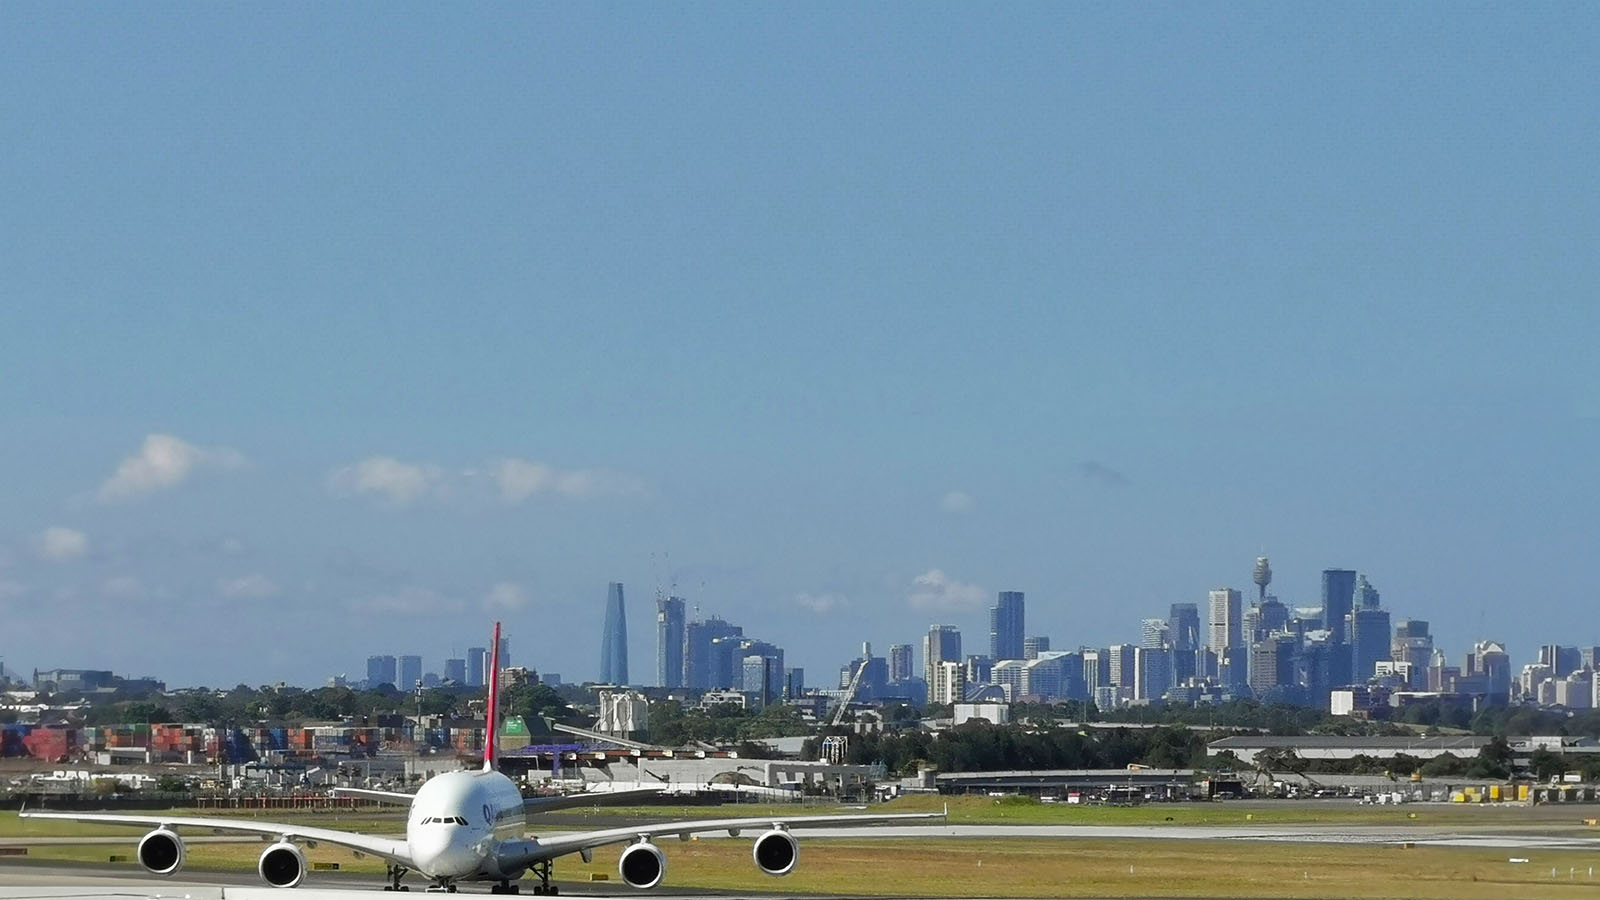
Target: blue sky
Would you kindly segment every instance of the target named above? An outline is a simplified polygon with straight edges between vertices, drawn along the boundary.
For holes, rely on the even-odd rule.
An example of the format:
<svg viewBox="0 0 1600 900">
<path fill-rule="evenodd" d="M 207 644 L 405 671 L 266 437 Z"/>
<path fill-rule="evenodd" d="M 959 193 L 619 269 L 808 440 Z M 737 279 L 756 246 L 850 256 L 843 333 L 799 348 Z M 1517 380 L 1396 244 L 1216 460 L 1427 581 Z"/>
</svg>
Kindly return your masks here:
<svg viewBox="0 0 1600 900">
<path fill-rule="evenodd" d="M 780 644 L 820 683 L 864 641 L 915 643 L 931 621 L 961 624 L 979 650 L 994 591 L 1026 591 L 1030 630 L 1066 647 L 1134 639 L 1139 618 L 1247 581 L 1254 556 L 1269 553 L 1286 603 L 1314 604 L 1322 567 L 1365 571 L 1398 617 L 1428 617 L 1453 658 L 1479 637 L 1503 639 L 1520 662 L 1541 642 L 1600 643 L 1593 617 L 1600 425 L 1600 206 L 1597 21 L 1588 7 L 967 4 L 177 5 L 126 7 L 15 3 L 0 8 L 0 434 L 0 657 L 9 668 L 105 666 L 182 683 L 317 682 L 378 652 L 422 652 L 430 669 L 505 618 L 517 661 L 576 680 L 596 675 L 606 582 L 628 584 L 636 679 L 654 673 L 650 599 L 658 582 Z"/>
</svg>

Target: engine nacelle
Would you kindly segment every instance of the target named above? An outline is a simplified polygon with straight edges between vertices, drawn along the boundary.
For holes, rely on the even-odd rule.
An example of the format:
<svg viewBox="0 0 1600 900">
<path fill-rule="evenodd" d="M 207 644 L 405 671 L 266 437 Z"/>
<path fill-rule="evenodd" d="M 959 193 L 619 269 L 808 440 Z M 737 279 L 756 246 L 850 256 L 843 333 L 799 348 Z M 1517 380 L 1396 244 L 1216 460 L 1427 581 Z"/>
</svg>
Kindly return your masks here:
<svg viewBox="0 0 1600 900">
<path fill-rule="evenodd" d="M 664 853 L 656 844 L 645 841 L 630 845 L 623 851 L 619 860 L 619 874 L 623 881 L 633 888 L 648 889 L 657 886 L 665 875 L 667 863 Z"/>
<path fill-rule="evenodd" d="M 787 831 L 780 829 L 773 829 L 759 836 L 754 842 L 752 852 L 754 862 L 761 871 L 772 876 L 781 876 L 789 874 L 797 865 L 799 854 L 799 847 L 797 839 Z"/>
<path fill-rule="evenodd" d="M 185 845 L 180 837 L 174 832 L 162 826 L 148 833 L 140 841 L 137 846 L 136 856 L 141 866 L 153 874 L 165 876 L 174 874 L 183 867 L 186 857 Z"/>
<path fill-rule="evenodd" d="M 275 888 L 292 888 L 300 884 L 307 869 L 306 861 L 303 853 L 299 847 L 291 843 L 281 841 L 268 847 L 261 855 L 258 862 L 258 872 L 263 880 Z"/>
</svg>

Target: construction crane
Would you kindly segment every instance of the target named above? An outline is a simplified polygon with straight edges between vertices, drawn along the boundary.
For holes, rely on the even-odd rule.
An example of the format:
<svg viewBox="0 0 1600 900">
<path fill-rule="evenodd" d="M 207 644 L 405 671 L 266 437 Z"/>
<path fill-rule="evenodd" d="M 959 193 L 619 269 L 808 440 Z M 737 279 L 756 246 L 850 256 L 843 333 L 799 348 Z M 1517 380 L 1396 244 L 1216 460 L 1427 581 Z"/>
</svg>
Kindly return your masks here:
<svg viewBox="0 0 1600 900">
<path fill-rule="evenodd" d="M 863 659 L 850 680 L 829 724 L 830 727 L 837 727 L 841 725 L 850 705 L 856 694 L 865 671 L 870 661 L 870 655 Z"/>
</svg>

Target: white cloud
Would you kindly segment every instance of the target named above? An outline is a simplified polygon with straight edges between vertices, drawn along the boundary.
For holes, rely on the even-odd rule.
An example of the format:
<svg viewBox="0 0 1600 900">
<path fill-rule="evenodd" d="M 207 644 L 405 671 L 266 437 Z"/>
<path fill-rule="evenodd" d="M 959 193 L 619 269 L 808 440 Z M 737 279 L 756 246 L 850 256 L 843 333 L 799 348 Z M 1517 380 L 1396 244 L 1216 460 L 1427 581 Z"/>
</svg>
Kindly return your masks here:
<svg viewBox="0 0 1600 900">
<path fill-rule="evenodd" d="M 219 593 L 228 598 L 245 599 L 257 599 L 275 596 L 280 592 L 278 586 L 265 576 L 258 572 L 237 577 L 220 579 L 216 586 Z"/>
<path fill-rule="evenodd" d="M 484 470 L 469 468 L 454 472 L 432 463 L 410 463 L 386 456 L 375 456 L 333 471 L 328 478 L 329 490 L 342 497 L 364 494 L 379 495 L 398 507 L 426 498 L 441 500 L 487 500 L 491 493 L 507 504 L 519 504 L 536 495 L 554 495 L 577 498 L 607 495 L 629 495 L 644 492 L 643 482 L 632 476 L 599 469 L 560 469 L 541 462 L 510 458 L 495 460 Z"/>
<path fill-rule="evenodd" d="M 98 496 L 102 502 L 113 502 L 135 498 L 179 485 L 197 468 L 228 470 L 240 468 L 245 464 L 245 458 L 236 450 L 226 447 L 199 447 L 172 435 L 149 434 L 138 452 L 122 461 L 114 473 L 99 489 Z"/>
<path fill-rule="evenodd" d="M 501 582 L 494 585 L 484 597 L 482 601 L 482 608 L 487 611 L 504 611 L 509 612 L 521 610 L 528 604 L 529 599 L 521 586 L 512 582 Z"/>
<path fill-rule="evenodd" d="M 634 477 L 602 470 L 562 470 L 540 462 L 508 458 L 499 460 L 491 465 L 492 474 L 503 500 L 510 503 L 519 503 L 537 493 L 553 493 L 576 498 L 605 494 L 620 495 L 642 492 L 642 484 Z"/>
<path fill-rule="evenodd" d="M 933 569 L 913 578 L 911 593 L 908 598 L 908 603 L 912 608 L 925 611 L 942 612 L 971 611 L 984 607 L 988 601 L 988 592 L 980 587 L 952 579 L 939 569 Z"/>
<path fill-rule="evenodd" d="M 102 583 L 101 590 L 102 596 L 109 600 L 126 601 L 133 601 L 141 599 L 146 595 L 146 591 L 137 577 L 130 575 L 123 575 L 108 579 Z"/>
<path fill-rule="evenodd" d="M 246 546 L 243 541 L 233 537 L 226 537 L 219 543 L 218 547 L 225 555 L 239 555 L 245 552 Z"/>
<path fill-rule="evenodd" d="M 82 557 L 88 552 L 89 540 L 84 532 L 60 526 L 54 526 L 44 530 L 34 541 L 35 549 L 39 556 L 51 562 L 63 562 Z"/>
<path fill-rule="evenodd" d="M 421 616 L 463 612 L 463 605 L 459 599 L 446 597 L 431 589 L 412 587 L 349 601 L 345 605 L 352 611 L 365 614 L 380 615 Z"/>
<path fill-rule="evenodd" d="M 965 513 L 973 510 L 976 500 L 970 495 L 960 490 L 953 490 L 944 495 L 940 502 L 941 510 L 953 513 Z"/>
<path fill-rule="evenodd" d="M 841 594 L 826 592 L 821 594 L 801 593 L 795 597 L 796 604 L 820 615 L 828 613 L 836 609 L 840 609 L 850 606 L 849 598 Z"/>
<path fill-rule="evenodd" d="M 6 580 L 0 580 L 0 600 L 10 600 L 17 599 L 23 596 L 27 593 L 27 587 L 23 584 L 19 582 Z"/>
<path fill-rule="evenodd" d="M 377 494 L 396 505 L 407 505 L 429 493 L 438 490 L 445 477 L 443 470 L 436 466 L 424 463 L 407 463 L 388 456 L 374 456 L 330 473 L 328 481 L 330 490 L 339 495 Z"/>
</svg>

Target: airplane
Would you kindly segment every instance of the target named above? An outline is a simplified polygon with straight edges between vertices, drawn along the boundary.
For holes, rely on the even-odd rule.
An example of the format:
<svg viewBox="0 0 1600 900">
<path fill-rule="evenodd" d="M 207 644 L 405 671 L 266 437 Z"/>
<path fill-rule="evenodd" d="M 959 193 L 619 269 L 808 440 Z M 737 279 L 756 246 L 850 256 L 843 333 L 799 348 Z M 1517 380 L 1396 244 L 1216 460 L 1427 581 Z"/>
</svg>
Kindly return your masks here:
<svg viewBox="0 0 1600 900">
<path fill-rule="evenodd" d="M 301 847 L 325 843 L 386 860 L 386 891 L 409 891 L 401 880 L 412 871 L 429 880 L 428 892 L 456 892 L 460 883 L 488 881 L 494 894 L 520 894 L 516 881 L 531 872 L 538 879 L 533 894 L 558 896 L 560 887 L 551 883 L 554 860 L 576 852 L 588 863 L 595 848 L 627 842 L 617 865 L 621 879 L 632 888 L 649 889 L 662 883 L 668 860 L 653 838 L 673 835 L 685 841 L 697 833 L 760 831 L 753 841 L 752 856 L 757 869 L 773 877 L 789 874 L 798 862 L 799 846 L 790 829 L 813 827 L 869 826 L 891 822 L 943 818 L 941 813 L 753 817 L 659 823 L 540 838 L 526 836 L 527 812 L 596 803 L 599 798 L 621 799 L 655 790 L 525 800 L 514 781 L 496 769 L 500 623 L 494 623 L 487 707 L 487 736 L 481 769 L 440 773 L 422 784 L 414 795 L 395 792 L 342 789 L 346 793 L 409 806 L 405 838 L 391 838 L 333 829 L 206 816 L 144 815 L 23 810 L 21 817 L 152 828 L 137 843 L 136 858 L 144 870 L 166 877 L 182 870 L 187 852 L 177 829 L 251 833 L 275 839 L 259 856 L 257 873 L 270 887 L 294 888 L 304 880 L 308 866 Z"/>
</svg>

